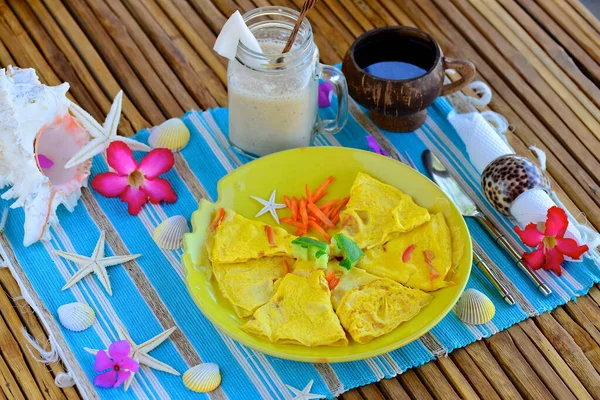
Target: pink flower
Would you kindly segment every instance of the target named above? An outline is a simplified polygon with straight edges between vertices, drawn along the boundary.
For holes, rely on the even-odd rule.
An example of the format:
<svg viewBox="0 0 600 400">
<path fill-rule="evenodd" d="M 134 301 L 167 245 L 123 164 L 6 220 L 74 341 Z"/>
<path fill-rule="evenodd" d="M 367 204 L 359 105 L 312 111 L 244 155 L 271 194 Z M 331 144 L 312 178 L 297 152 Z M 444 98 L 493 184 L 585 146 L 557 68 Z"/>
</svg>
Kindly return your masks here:
<svg viewBox="0 0 600 400">
<path fill-rule="evenodd" d="M 161 201 L 172 203 L 176 201 L 177 197 L 167 180 L 157 177 L 170 170 L 174 164 L 174 158 L 170 150 L 161 148 L 152 150 L 138 164 L 132 155 L 132 150 L 124 143 L 120 141 L 113 141 L 107 149 L 108 164 L 117 172 L 108 172 L 96 175 L 92 182 L 92 187 L 105 197 L 119 197 L 124 202 L 128 202 L 128 212 L 132 215 L 137 215 L 148 200 L 153 204 L 157 204 Z"/>
<path fill-rule="evenodd" d="M 538 229 L 536 224 L 530 222 L 523 231 L 519 227 L 515 226 L 515 230 L 524 244 L 530 247 L 538 247 L 535 251 L 523 254 L 523 258 L 532 269 L 536 270 L 542 267 L 546 270 L 553 270 L 559 277 L 562 273 L 561 264 L 564 260 L 564 254 L 574 259 L 579 259 L 588 249 L 587 245 L 579 246 L 574 239 L 564 237 L 568 226 L 568 218 L 564 210 L 558 207 L 554 206 L 548 210 L 544 233 Z"/>
<path fill-rule="evenodd" d="M 125 340 L 121 340 L 111 344 L 108 349 L 108 353 L 103 350 L 98 351 L 95 358 L 94 369 L 97 372 L 108 371 L 95 377 L 94 384 L 99 387 L 107 388 L 119 386 L 130 377 L 132 373 L 138 372 L 139 366 L 138 362 L 129 357 L 131 348 L 129 342 Z"/>
</svg>

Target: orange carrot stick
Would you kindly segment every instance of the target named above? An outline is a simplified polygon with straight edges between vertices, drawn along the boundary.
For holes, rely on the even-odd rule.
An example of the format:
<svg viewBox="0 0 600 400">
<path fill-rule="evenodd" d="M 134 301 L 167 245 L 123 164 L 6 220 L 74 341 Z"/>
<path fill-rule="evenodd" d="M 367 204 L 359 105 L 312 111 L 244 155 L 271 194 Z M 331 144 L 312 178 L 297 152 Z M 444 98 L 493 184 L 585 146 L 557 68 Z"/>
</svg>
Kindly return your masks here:
<svg viewBox="0 0 600 400">
<path fill-rule="evenodd" d="M 291 211 L 292 208 L 292 204 L 290 199 L 285 195 L 284 194 L 283 198 L 286 205 Z"/>
<path fill-rule="evenodd" d="M 331 238 L 329 234 L 319 225 L 315 222 L 314 221 L 310 221 L 309 220 L 308 225 L 318 231 L 323 237 L 323 238 L 329 242 L 331 241 Z"/>
<path fill-rule="evenodd" d="M 336 225 L 337 225 L 337 222 L 338 224 L 340 217 L 339 219 L 339 214 L 335 214 L 334 216 L 330 218 L 332 222 Z"/>
<path fill-rule="evenodd" d="M 311 203 L 307 207 L 312 211 L 315 216 L 319 219 L 329 228 L 335 228 L 335 224 L 315 205 Z"/>
<path fill-rule="evenodd" d="M 306 207 L 306 200 L 303 196 L 300 201 L 299 207 L 299 211 L 302 221 L 303 224 L 306 225 L 308 224 L 308 215 Z"/>
<path fill-rule="evenodd" d="M 332 208 L 337 202 L 341 200 L 342 199 L 334 199 L 318 207 L 322 210 L 323 212 L 325 208 Z"/>
<path fill-rule="evenodd" d="M 336 288 L 339 283 L 341 279 L 338 277 L 333 277 L 329 282 L 329 287 L 330 291 L 332 291 Z"/>
<path fill-rule="evenodd" d="M 297 228 L 305 228 L 305 224 L 304 226 L 301 222 L 295 221 L 291 218 L 280 218 L 281 221 L 288 224 L 293 226 Z"/>
<path fill-rule="evenodd" d="M 295 221 L 299 220 L 298 219 L 298 202 L 295 196 L 294 196 L 291 203 L 292 207 L 291 206 L 292 218 Z"/>
<path fill-rule="evenodd" d="M 322 192 L 315 196 L 314 193 L 312 197 L 314 203 L 318 202 L 320 199 L 326 195 L 327 195 L 327 192 Z"/>
<path fill-rule="evenodd" d="M 321 198 L 324 194 L 325 190 L 329 184 L 333 183 L 334 178 L 333 176 L 329 176 L 315 191 L 312 196 L 315 202 L 314 198 L 318 197 Z"/>
<path fill-rule="evenodd" d="M 295 233 L 296 236 L 301 236 L 306 233 L 307 229 L 307 228 L 303 226 L 302 228 L 298 228 Z"/>
<path fill-rule="evenodd" d="M 211 227 L 212 230 L 216 230 L 219 225 L 223 219 L 225 215 L 225 211 L 223 208 L 219 208 L 218 213 L 219 213 L 212 224 Z"/>
<path fill-rule="evenodd" d="M 333 269 L 329 269 L 326 275 L 326 279 L 328 282 L 335 277 L 335 271 Z"/>
<path fill-rule="evenodd" d="M 272 246 L 274 246 L 276 245 L 274 241 L 274 234 L 273 229 L 272 227 L 267 225 L 266 227 L 265 225 L 265 230 L 269 244 Z"/>
<path fill-rule="evenodd" d="M 305 190 L 307 198 L 307 202 L 309 203 L 313 203 L 313 199 L 309 188 L 307 183 L 305 186 Z"/>
</svg>

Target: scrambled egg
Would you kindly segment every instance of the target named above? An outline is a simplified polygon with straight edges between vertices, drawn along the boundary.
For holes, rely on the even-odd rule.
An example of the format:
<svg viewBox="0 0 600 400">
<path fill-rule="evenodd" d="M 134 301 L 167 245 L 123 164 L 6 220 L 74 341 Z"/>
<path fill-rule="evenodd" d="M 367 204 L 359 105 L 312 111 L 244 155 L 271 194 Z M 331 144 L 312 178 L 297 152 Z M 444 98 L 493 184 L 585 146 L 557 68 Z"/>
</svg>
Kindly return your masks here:
<svg viewBox="0 0 600 400">
<path fill-rule="evenodd" d="M 266 224 L 245 218 L 231 210 L 227 210 L 224 218 L 207 242 L 208 251 L 210 259 L 213 263 L 236 263 L 267 256 L 275 256 L 292 255 L 291 241 L 297 238 L 280 227 L 270 227 Z M 266 231 L 267 227 L 272 229 L 273 235 L 271 245 Z"/>
<path fill-rule="evenodd" d="M 257 308 L 268 302 L 275 292 L 276 281 L 283 277 L 289 272 L 288 267 L 293 265 L 293 259 L 285 257 L 263 257 L 263 258 L 252 260 L 242 263 L 227 264 L 213 263 L 212 268 L 220 290 L 224 297 L 228 299 L 232 304 L 238 317 L 245 318 L 251 316 Z"/>
<path fill-rule="evenodd" d="M 345 330 L 349 332 L 354 341 L 362 344 L 367 343 L 374 339 L 391 331 L 403 322 L 410 320 L 418 314 L 422 308 L 432 301 L 433 295 L 414 289 L 407 288 L 389 279 L 381 278 L 356 287 L 345 294 L 338 306 L 336 312 Z"/>
<path fill-rule="evenodd" d="M 361 249 L 369 249 L 380 245 L 396 236 L 400 233 L 409 231 L 430 220 L 430 214 L 426 209 L 417 205 L 410 197 L 396 188 L 383 183 L 366 174 L 359 173 L 356 178 L 351 189 L 350 198 L 345 210 L 340 213 L 341 227 L 341 232 L 356 242 Z"/>
<path fill-rule="evenodd" d="M 332 307 L 328 285 L 322 270 L 314 270 L 307 278 L 294 274 L 288 274 L 282 279 L 276 292 L 269 302 L 259 308 L 247 323 L 241 326 L 241 329 L 248 333 L 268 338 L 271 342 L 301 344 L 307 346 L 327 345 L 332 346 L 346 346 L 348 342 L 346 335 Z"/>
<path fill-rule="evenodd" d="M 445 279 L 452 266 L 452 238 L 443 214 L 437 213 L 432 217 L 431 221 L 380 246 L 365 252 L 365 256 L 360 260 L 357 266 L 375 275 L 392 279 L 409 287 L 428 291 L 432 291 L 454 284 L 445 280 Z"/>
</svg>

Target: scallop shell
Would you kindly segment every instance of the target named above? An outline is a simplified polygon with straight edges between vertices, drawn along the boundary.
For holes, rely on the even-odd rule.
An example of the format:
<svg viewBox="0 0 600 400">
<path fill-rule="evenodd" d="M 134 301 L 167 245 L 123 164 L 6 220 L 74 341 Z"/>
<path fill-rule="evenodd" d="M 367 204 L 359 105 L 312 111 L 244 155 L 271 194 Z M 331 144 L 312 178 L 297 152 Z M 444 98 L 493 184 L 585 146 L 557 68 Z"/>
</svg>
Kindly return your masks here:
<svg viewBox="0 0 600 400">
<path fill-rule="evenodd" d="M 550 184 L 549 179 L 541 168 L 536 164 L 525 157 L 512 154 L 499 157 L 486 166 L 482 173 L 481 184 L 485 195 L 490 204 L 498 211 L 510 217 L 510 207 L 517 197 L 529 190 L 535 188 L 550 189 Z"/>
<path fill-rule="evenodd" d="M 63 305 L 59 307 L 57 312 L 60 323 L 67 329 L 77 332 L 82 331 L 90 327 L 94 322 L 96 318 L 94 310 L 89 305 L 84 303 L 75 302 Z"/>
<path fill-rule="evenodd" d="M 153 233 L 153 238 L 155 242 L 160 248 L 168 250 L 175 250 L 182 247 L 182 243 L 183 235 L 190 232 L 189 226 L 185 217 L 178 215 L 169 218 L 160 223 L 155 229 Z"/>
<path fill-rule="evenodd" d="M 183 376 L 183 384 L 189 389 L 195 392 L 210 392 L 216 389 L 221 384 L 221 377 L 218 365 L 213 363 L 204 363 L 195 366 L 186 371 Z"/>
<path fill-rule="evenodd" d="M 156 148 L 167 148 L 173 151 L 178 151 L 184 148 L 188 143 L 190 139 L 190 132 L 184 123 L 179 118 L 172 118 L 152 129 L 148 141 L 151 147 Z"/>
<path fill-rule="evenodd" d="M 467 289 L 462 295 L 454 309 L 457 316 L 466 324 L 477 325 L 483 324 L 490 321 L 495 316 L 495 307 L 493 303 L 486 295 L 475 289 Z"/>
</svg>

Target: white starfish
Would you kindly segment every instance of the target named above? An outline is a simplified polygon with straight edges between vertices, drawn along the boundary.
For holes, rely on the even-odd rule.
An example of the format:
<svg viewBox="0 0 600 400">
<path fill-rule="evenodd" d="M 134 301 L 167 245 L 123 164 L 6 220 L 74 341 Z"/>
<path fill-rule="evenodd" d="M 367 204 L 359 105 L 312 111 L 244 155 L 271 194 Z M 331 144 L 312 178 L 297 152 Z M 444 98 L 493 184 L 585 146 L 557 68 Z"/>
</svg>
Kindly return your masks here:
<svg viewBox="0 0 600 400">
<path fill-rule="evenodd" d="M 271 212 L 270 213 L 279 225 L 279 220 L 276 209 L 281 209 L 286 207 L 286 205 L 282 204 L 275 203 L 276 191 L 277 190 L 273 190 L 269 200 L 265 200 L 256 196 L 249 196 L 260 203 L 264 206 L 254 217 L 259 217 L 267 212 Z"/>
<path fill-rule="evenodd" d="M 112 296 L 112 291 L 110 282 L 106 268 L 110 266 L 119 265 L 137 258 L 142 254 L 119 256 L 104 257 L 105 251 L 105 233 L 102 231 L 93 253 L 90 257 L 82 256 L 77 254 L 54 250 L 54 253 L 77 264 L 80 268 L 67 282 L 61 290 L 64 290 L 70 287 L 91 273 L 95 273 L 108 294 Z"/>
<path fill-rule="evenodd" d="M 117 135 L 117 129 L 119 122 L 121 113 L 123 92 L 121 90 L 116 96 L 113 102 L 110 110 L 103 125 L 101 125 L 88 113 L 76 104 L 71 103 L 69 107 L 72 114 L 83 127 L 92 136 L 92 140 L 78 152 L 65 164 L 65 168 L 71 168 L 101 153 L 107 149 L 111 142 L 118 140 L 124 142 L 134 151 L 151 151 L 152 149 L 148 146 L 135 140 Z"/>
<path fill-rule="evenodd" d="M 129 342 L 131 348 L 129 356 L 141 365 L 145 365 L 151 368 L 175 375 L 179 376 L 181 374 L 170 366 L 158 360 L 147 354 L 165 341 L 178 327 L 173 327 L 167 330 L 139 345 L 136 344 L 132 339 L 125 328 L 121 324 L 117 323 L 115 326 L 120 340 L 125 340 Z M 124 390 L 127 391 L 134 377 L 135 373 L 132 372 L 130 376 L 124 383 Z M 95 355 L 100 350 L 84 348 L 87 352 Z"/>
<path fill-rule="evenodd" d="M 314 380 L 310 380 L 310 381 L 302 391 L 288 385 L 285 386 L 296 396 L 292 399 L 295 400 L 306 400 L 319 399 L 323 399 L 326 397 L 324 396 L 310 393 L 310 391 L 314 382 Z"/>
</svg>

